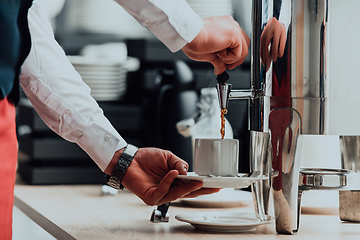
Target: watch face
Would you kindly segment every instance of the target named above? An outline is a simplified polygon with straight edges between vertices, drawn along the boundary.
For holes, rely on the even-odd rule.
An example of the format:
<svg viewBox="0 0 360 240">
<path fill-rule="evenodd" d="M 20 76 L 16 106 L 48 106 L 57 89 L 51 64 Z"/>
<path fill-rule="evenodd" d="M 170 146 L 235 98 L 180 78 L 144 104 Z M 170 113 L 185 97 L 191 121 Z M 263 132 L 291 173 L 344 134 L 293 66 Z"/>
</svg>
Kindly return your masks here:
<svg viewBox="0 0 360 240">
<path fill-rule="evenodd" d="M 135 155 L 138 149 L 138 148 L 130 144 L 128 144 L 128 145 L 125 149 L 121 156 L 122 157 L 123 157 L 131 161 Z"/>
</svg>

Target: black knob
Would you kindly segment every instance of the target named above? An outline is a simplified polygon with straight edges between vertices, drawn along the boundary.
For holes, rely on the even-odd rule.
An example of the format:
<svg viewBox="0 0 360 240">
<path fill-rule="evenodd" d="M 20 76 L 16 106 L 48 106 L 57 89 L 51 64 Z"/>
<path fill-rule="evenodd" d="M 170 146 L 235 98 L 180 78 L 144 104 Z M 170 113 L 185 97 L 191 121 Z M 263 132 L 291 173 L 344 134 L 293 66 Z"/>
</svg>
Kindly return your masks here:
<svg viewBox="0 0 360 240">
<path fill-rule="evenodd" d="M 224 84 L 229 78 L 229 76 L 227 72 L 225 71 L 221 74 L 217 75 L 217 78 L 216 78 L 219 84 Z"/>
</svg>

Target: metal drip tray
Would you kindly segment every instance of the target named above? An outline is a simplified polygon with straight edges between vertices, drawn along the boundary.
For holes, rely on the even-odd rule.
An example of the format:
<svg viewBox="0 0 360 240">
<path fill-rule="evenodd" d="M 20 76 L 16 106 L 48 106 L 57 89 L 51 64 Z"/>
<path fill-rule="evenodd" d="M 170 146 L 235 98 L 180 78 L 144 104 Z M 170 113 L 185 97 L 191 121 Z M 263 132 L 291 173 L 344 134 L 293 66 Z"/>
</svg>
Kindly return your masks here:
<svg viewBox="0 0 360 240">
<path fill-rule="evenodd" d="M 299 182 L 299 190 L 338 190 L 343 188 L 347 188 L 348 184 L 349 184 L 348 177 L 351 172 L 350 170 L 342 169 L 326 169 L 315 168 L 311 169 L 301 169 L 299 176 L 300 177 Z"/>
</svg>

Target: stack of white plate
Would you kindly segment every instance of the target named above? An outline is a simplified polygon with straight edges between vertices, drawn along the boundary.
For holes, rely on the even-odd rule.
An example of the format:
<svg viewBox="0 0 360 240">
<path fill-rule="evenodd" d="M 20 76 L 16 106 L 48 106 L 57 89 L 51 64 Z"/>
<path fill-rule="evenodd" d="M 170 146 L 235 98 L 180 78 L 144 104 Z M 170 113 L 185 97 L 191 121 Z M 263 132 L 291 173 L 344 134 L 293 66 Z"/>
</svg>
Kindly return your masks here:
<svg viewBox="0 0 360 240">
<path fill-rule="evenodd" d="M 91 94 L 96 100 L 101 101 L 114 101 L 119 100 L 125 95 L 127 86 L 126 81 L 127 69 L 123 66 L 124 64 L 112 60 L 91 58 L 82 56 L 67 56 L 75 69 L 81 76 L 83 80 L 91 89 Z"/>
<path fill-rule="evenodd" d="M 232 16 L 233 14 L 233 10 L 232 1 L 230 0 L 187 0 L 188 3 L 191 7 L 201 18 L 205 18 L 213 16 L 217 16 L 228 15 Z"/>
</svg>

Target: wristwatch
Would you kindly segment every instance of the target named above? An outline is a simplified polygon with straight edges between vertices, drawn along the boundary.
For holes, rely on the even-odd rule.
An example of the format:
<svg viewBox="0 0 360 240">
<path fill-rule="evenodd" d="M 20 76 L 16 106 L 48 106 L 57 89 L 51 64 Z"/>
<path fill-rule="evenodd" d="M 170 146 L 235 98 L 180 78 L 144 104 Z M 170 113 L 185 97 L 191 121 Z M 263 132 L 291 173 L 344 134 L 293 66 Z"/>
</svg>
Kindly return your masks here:
<svg viewBox="0 0 360 240">
<path fill-rule="evenodd" d="M 106 175 L 106 182 L 107 184 L 115 189 L 119 189 L 123 191 L 124 187 L 121 183 L 122 179 L 128 168 L 138 149 L 136 146 L 129 144 L 125 147 L 125 149 L 121 155 L 119 160 L 114 169 L 111 176 L 107 174 Z"/>
</svg>

